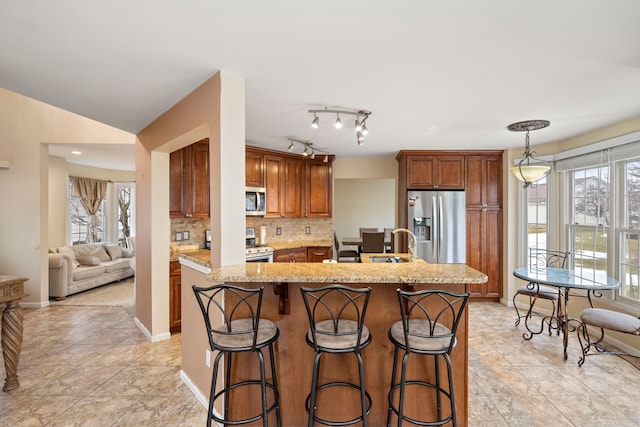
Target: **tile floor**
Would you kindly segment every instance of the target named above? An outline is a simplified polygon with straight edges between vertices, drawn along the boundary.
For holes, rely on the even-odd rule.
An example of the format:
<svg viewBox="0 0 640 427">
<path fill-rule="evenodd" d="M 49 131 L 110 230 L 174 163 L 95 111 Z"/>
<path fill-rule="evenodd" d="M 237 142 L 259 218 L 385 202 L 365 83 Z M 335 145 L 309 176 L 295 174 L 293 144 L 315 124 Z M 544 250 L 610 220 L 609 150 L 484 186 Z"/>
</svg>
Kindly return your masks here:
<svg viewBox="0 0 640 427">
<path fill-rule="evenodd" d="M 179 333 L 166 341 L 150 344 L 133 324 L 133 307 L 130 303 L 119 306 L 100 305 L 88 292 L 42 309 L 24 311 L 24 340 L 19 369 L 20 388 L 10 392 L 0 392 L 0 426 L 205 426 L 206 412 L 179 378 L 181 358 Z M 590 357 L 582 368 L 576 367 L 579 350 L 574 334 L 570 337 L 569 360 L 565 362 L 561 356 L 561 337 L 540 335 L 529 341 L 522 340 L 523 327 L 514 327 L 514 310 L 495 303 L 472 303 L 470 307 L 469 396 L 469 426 L 546 426 L 552 424 L 565 426 L 640 426 L 640 371 L 615 356 Z M 3 382 L 5 374 L 2 366 L 0 376 Z"/>
</svg>

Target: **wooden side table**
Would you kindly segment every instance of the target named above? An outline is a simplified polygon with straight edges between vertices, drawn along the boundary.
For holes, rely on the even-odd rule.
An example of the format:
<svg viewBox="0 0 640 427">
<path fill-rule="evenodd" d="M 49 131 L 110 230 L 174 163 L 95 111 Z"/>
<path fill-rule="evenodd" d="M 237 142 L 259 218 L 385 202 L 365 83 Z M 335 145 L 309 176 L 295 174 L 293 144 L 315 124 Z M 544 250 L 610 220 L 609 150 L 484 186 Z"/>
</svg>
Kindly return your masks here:
<svg viewBox="0 0 640 427">
<path fill-rule="evenodd" d="M 2 327 L 1 338 L 1 344 L 6 373 L 6 377 L 3 391 L 13 390 L 19 386 L 17 371 L 23 336 L 23 312 L 19 302 L 23 298 L 27 296 L 24 292 L 24 283 L 29 279 L 16 276 L 0 275 L 0 303 L 7 303 L 3 311 L 1 323 Z"/>
</svg>

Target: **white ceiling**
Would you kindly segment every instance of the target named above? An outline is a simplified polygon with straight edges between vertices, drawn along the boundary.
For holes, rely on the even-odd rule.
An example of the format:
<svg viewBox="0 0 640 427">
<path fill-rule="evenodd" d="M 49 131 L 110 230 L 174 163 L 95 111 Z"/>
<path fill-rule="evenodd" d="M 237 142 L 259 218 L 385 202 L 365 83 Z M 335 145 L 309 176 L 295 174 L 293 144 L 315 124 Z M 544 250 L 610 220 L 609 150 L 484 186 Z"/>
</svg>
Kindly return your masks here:
<svg viewBox="0 0 640 427">
<path fill-rule="evenodd" d="M 288 137 L 314 141 L 314 145 L 340 156 L 385 156 L 403 149 L 503 149 L 524 146 L 524 135 L 508 132 L 507 124 L 528 119 L 550 119 L 551 127 L 531 133 L 532 146 L 569 137 L 640 115 L 640 3 L 636 0 L 553 0 L 533 1 L 494 0 L 310 1 L 215 0 L 7 1 L 0 1 L 0 86 L 135 134 L 220 69 L 246 77 L 246 139 L 249 144 L 286 150 Z M 321 116 L 321 130 L 311 129 L 309 108 L 367 109 L 373 112 L 367 123 L 370 132 L 363 146 L 357 146 L 352 125 L 338 131 L 326 125 L 333 118 Z"/>
</svg>

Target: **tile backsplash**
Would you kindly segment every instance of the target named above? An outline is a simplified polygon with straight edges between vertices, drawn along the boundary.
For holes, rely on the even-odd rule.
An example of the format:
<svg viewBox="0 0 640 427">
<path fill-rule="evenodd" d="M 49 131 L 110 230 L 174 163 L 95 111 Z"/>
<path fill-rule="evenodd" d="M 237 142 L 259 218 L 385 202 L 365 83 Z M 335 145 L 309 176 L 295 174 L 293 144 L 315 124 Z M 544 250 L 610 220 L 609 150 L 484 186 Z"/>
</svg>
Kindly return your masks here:
<svg viewBox="0 0 640 427">
<path fill-rule="evenodd" d="M 262 225 L 266 226 L 267 234 L 267 243 L 272 242 L 282 242 L 302 240 L 333 240 L 333 222 L 332 218 L 274 218 L 252 217 L 246 217 L 246 227 L 255 229 L 257 235 Z M 279 227 L 281 234 L 276 234 Z M 309 234 L 306 233 L 308 227 Z"/>
<path fill-rule="evenodd" d="M 246 217 L 246 227 L 255 229 L 258 235 L 261 226 L 265 224 L 267 232 L 267 242 L 281 242 L 305 240 L 333 240 L 333 218 L 278 218 Z M 175 218 L 170 220 L 171 225 L 170 240 L 172 244 L 187 245 L 197 244 L 200 248 L 204 248 L 205 230 L 210 228 L 210 219 Z M 182 239 L 175 239 L 178 233 Z M 186 231 L 189 238 L 184 239 Z M 276 234 L 279 227 L 280 235 Z"/>
</svg>

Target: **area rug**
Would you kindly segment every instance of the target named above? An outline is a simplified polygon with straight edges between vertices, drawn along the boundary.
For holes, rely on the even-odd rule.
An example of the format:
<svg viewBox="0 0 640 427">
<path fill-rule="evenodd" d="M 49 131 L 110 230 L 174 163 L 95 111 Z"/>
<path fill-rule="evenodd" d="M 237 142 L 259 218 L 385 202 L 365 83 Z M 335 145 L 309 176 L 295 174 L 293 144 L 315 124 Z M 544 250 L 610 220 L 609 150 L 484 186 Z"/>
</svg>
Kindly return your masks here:
<svg viewBox="0 0 640 427">
<path fill-rule="evenodd" d="M 51 300 L 51 305 L 73 305 L 96 306 L 128 306 L 133 305 L 135 301 L 134 288 L 134 278 L 130 278 L 71 295 L 60 301 Z"/>
</svg>

